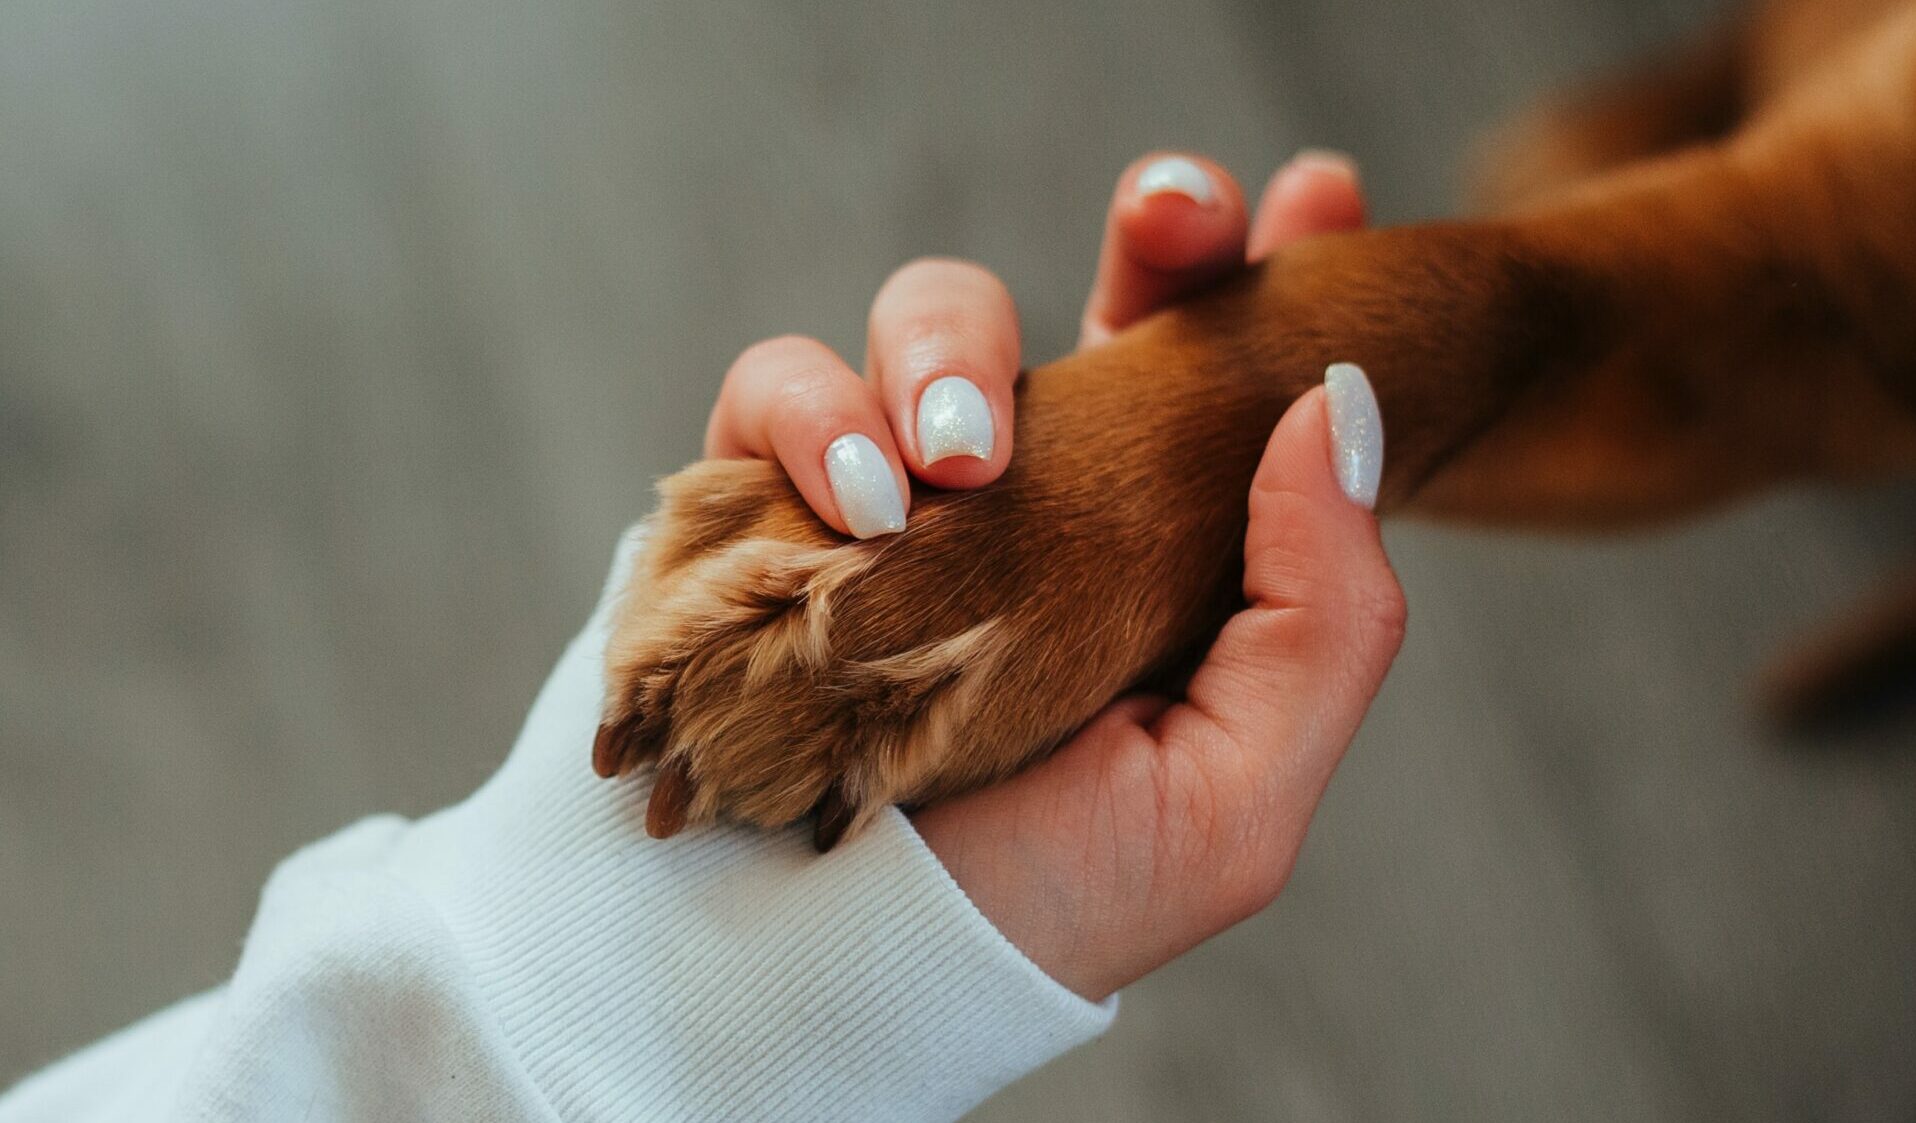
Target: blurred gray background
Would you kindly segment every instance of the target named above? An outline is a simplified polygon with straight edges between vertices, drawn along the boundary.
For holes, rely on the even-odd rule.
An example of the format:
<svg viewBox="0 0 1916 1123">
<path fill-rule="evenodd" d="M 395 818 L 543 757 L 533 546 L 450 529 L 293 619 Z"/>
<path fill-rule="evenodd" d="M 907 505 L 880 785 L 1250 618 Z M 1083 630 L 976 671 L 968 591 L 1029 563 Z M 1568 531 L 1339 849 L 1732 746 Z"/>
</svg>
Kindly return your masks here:
<svg viewBox="0 0 1916 1123">
<path fill-rule="evenodd" d="M 1540 89 L 1690 28 L 1715 5 L 1687 0 L 1324 0 L 893 6 L 783 0 L 15 0 L 0 7 L 0 1084 L 229 971 L 265 873 L 295 846 L 378 809 L 422 813 L 461 796 L 497 765 L 542 674 L 589 607 L 618 529 L 647 510 L 650 481 L 694 456 L 702 418 L 729 357 L 759 336 L 799 329 L 859 354 L 864 305 L 890 267 L 921 252 L 966 255 L 1001 272 L 1021 301 L 1035 358 L 1070 340 L 1111 178 L 1151 145 L 1202 149 L 1256 181 L 1301 144 L 1345 147 L 1363 160 L 1383 221 L 1443 213 L 1472 136 Z M 1746 687 L 1768 652 L 1851 599 L 1916 546 L 1916 503 L 1889 492 L 1779 497 L 1683 533 L 1598 544 L 1550 543 L 1398 525 L 1389 537 L 1414 610 L 1410 640 L 1278 907 L 1132 990 L 1111 1036 L 1005 1093 L 978 1114 L 988 1120 L 1916 1118 L 1916 731 L 1909 721 L 1836 743 L 1782 741 L 1752 716 Z"/>
</svg>

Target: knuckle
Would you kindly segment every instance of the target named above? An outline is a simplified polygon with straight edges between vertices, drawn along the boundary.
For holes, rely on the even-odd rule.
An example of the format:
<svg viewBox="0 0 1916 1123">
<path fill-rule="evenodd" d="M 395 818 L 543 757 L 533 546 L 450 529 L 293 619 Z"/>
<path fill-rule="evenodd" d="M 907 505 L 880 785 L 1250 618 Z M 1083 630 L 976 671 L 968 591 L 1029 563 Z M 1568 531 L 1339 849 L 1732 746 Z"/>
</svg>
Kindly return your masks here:
<svg viewBox="0 0 1916 1123">
<path fill-rule="evenodd" d="M 873 318 L 878 319 L 892 310 L 893 305 L 931 284 L 948 259 L 935 257 L 917 257 L 894 269 L 881 286 L 873 306 Z"/>
<path fill-rule="evenodd" d="M 939 305 L 915 311 L 901 322 L 899 334 L 908 348 L 934 346 L 949 349 L 966 341 L 978 333 L 977 326 L 963 310 L 949 305 Z"/>
<path fill-rule="evenodd" d="M 768 389 L 773 409 L 772 418 L 773 424 L 828 410 L 843 403 L 846 397 L 845 388 L 830 368 L 815 363 L 791 366 L 782 371 Z"/>
<path fill-rule="evenodd" d="M 886 283 L 873 303 L 870 318 L 874 366 L 881 381 L 890 381 L 902 374 L 949 370 L 985 376 L 990 381 L 1015 376 L 1021 345 L 1016 307 L 1007 288 L 992 272 L 974 263 L 947 258 L 920 258 L 901 267 Z"/>
<path fill-rule="evenodd" d="M 1400 584 L 1393 579 L 1368 595 L 1363 614 L 1375 637 L 1394 652 L 1401 644 L 1408 627 L 1408 605 Z"/>
<path fill-rule="evenodd" d="M 1001 321 L 982 314 L 975 308 L 949 305 L 916 310 L 898 324 L 893 335 L 895 351 L 878 365 L 883 379 L 903 378 L 907 382 L 929 381 L 933 377 L 956 374 L 968 377 L 986 391 L 1015 377 L 1018 364 L 1018 343 L 1015 328 L 1008 330 Z"/>
<path fill-rule="evenodd" d="M 829 353 L 822 343 L 811 337 L 795 334 L 785 334 L 766 339 L 753 344 L 740 353 L 732 368 L 734 372 L 779 364 L 787 364 L 795 361 L 816 360 L 820 354 Z"/>
<path fill-rule="evenodd" d="M 728 373 L 725 393 L 777 408 L 811 408 L 840 399 L 847 385 L 859 381 L 843 367 L 833 351 L 814 338 L 798 335 L 783 335 L 754 344 L 743 351 Z"/>
<path fill-rule="evenodd" d="M 992 271 L 974 262 L 944 257 L 920 257 L 895 270 L 883 288 L 876 308 L 887 309 L 891 301 L 898 300 L 942 306 L 985 307 L 995 312 L 1011 306 L 1010 291 Z"/>
<path fill-rule="evenodd" d="M 1361 680 L 1371 682 L 1381 681 L 1400 650 L 1407 630 L 1408 616 L 1405 598 L 1394 580 L 1387 587 L 1358 594 L 1346 613 L 1353 642 L 1346 647 L 1350 671 Z"/>
<path fill-rule="evenodd" d="M 1342 570 L 1338 584 L 1337 595 L 1346 614 L 1367 638 L 1389 645 L 1392 652 L 1401 641 L 1408 625 L 1408 605 L 1404 591 L 1388 561 L 1379 551 L 1367 556 L 1360 556 Z"/>
<path fill-rule="evenodd" d="M 994 274 L 975 262 L 946 256 L 930 255 L 915 258 L 899 268 L 894 274 L 894 278 L 916 281 L 927 280 L 943 285 L 958 283 L 981 283 L 995 286 L 1000 284 Z"/>
</svg>

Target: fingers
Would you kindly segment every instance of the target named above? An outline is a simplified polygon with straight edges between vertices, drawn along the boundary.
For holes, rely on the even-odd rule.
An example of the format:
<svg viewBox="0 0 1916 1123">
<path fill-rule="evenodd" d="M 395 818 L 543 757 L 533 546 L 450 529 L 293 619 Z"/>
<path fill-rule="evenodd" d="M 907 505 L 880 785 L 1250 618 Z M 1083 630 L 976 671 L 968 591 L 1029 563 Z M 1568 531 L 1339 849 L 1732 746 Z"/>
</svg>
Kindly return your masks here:
<svg viewBox="0 0 1916 1123">
<path fill-rule="evenodd" d="M 825 345 L 810 339 L 788 335 L 757 344 L 743 353 L 728 372 L 706 431 L 706 456 L 776 458 L 815 513 L 836 530 L 862 539 L 903 530 L 910 493 L 888 422 L 873 389 Z"/>
<path fill-rule="evenodd" d="M 1354 161 L 1346 155 L 1325 150 L 1307 150 L 1298 154 L 1268 182 L 1249 230 L 1247 258 L 1254 262 L 1291 242 L 1309 236 L 1360 229 L 1366 222 L 1367 208 Z"/>
<path fill-rule="evenodd" d="M 843 361 L 817 341 L 787 336 L 751 347 L 731 368 L 708 427 L 706 455 L 776 458 L 818 516 L 841 532 L 864 538 L 902 530 L 910 500 L 906 472 L 939 488 L 976 488 L 999 478 L 1012 456 L 1014 390 L 1020 363 L 1019 321 L 1010 295 L 992 273 L 969 263 L 927 258 L 906 266 L 887 280 L 874 302 L 869 319 L 868 352 L 873 384 L 867 387 Z M 1084 343 L 1095 343 L 1191 289 L 1297 238 L 1361 226 L 1366 211 L 1352 163 L 1336 153 L 1305 152 L 1271 178 L 1253 223 L 1237 185 L 1223 169 L 1203 158 L 1166 153 L 1145 157 L 1126 170 L 1113 196 L 1097 278 L 1084 316 Z"/>
<path fill-rule="evenodd" d="M 1014 302 L 1001 281 L 976 264 L 944 259 L 924 259 L 907 264 L 888 279 L 874 300 L 868 323 L 868 365 L 904 463 L 915 477 L 944 489 L 978 487 L 999 478 L 1012 454 L 1013 391 L 1020 364 L 1019 322 Z"/>
<path fill-rule="evenodd" d="M 1243 263 L 1248 217 L 1243 195 L 1235 181 L 1219 166 L 1204 158 L 1171 153 L 1154 153 L 1132 164 L 1120 177 L 1109 210 L 1099 264 L 1082 323 L 1081 345 L 1093 345 L 1180 295 L 1218 277 Z"/>
<path fill-rule="evenodd" d="M 814 511 L 835 529 L 862 539 L 903 530 L 909 499 L 906 469 L 930 484 L 946 488 L 980 487 L 1001 475 L 1011 455 L 1012 397 L 1019 366 L 1019 330 L 1015 306 L 1003 285 L 985 269 L 965 262 L 929 259 L 907 265 L 886 282 L 874 302 L 868 327 L 873 383 L 866 383 L 832 351 L 814 340 L 794 336 L 770 340 L 746 350 L 729 371 L 707 428 L 707 456 L 776 458 Z"/>
<path fill-rule="evenodd" d="M 1261 198 L 1255 219 L 1248 218 L 1242 193 L 1230 175 L 1212 161 L 1164 152 L 1143 158 L 1121 175 L 1109 212 L 1099 266 L 1083 320 L 1081 347 L 1095 344 L 1182 295 L 1302 237 L 1362 228 L 1368 214 L 1355 164 L 1348 156 L 1326 150 L 1305 150 L 1272 176 Z"/>
<path fill-rule="evenodd" d="M 1292 854 L 1320 796 L 1401 644 L 1405 620 L 1403 594 L 1381 546 L 1376 520 L 1370 510 L 1383 457 L 1382 429 L 1368 382 L 1354 366 L 1339 365 L 1325 384 L 1296 401 L 1273 433 L 1251 491 L 1243 590 L 1249 605 L 1229 621 L 1191 681 L 1184 702 L 1166 711 L 1155 727 L 1164 749 L 1197 762 L 1189 772 L 1233 785 L 1277 832 L 1267 841 Z M 1278 885 L 1258 886 L 1274 895 Z"/>
</svg>

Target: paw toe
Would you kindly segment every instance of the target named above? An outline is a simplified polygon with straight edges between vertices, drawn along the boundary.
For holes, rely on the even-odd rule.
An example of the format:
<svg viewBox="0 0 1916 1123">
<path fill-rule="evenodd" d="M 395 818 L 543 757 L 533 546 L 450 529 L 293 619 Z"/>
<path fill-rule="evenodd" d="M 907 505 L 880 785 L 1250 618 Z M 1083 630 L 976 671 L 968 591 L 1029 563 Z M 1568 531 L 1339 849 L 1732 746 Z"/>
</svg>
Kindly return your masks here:
<svg viewBox="0 0 1916 1123">
<path fill-rule="evenodd" d="M 650 720 L 647 711 L 635 710 L 624 717 L 604 722 L 598 730 L 594 740 L 593 767 L 599 777 L 608 778 L 620 775 L 660 753 L 663 739 L 659 722 Z"/>
<path fill-rule="evenodd" d="M 686 824 L 688 812 L 697 792 L 684 757 L 680 756 L 668 760 L 659 767 L 646 814 L 646 828 L 648 835 L 655 839 L 667 839 L 680 832 Z"/>
</svg>

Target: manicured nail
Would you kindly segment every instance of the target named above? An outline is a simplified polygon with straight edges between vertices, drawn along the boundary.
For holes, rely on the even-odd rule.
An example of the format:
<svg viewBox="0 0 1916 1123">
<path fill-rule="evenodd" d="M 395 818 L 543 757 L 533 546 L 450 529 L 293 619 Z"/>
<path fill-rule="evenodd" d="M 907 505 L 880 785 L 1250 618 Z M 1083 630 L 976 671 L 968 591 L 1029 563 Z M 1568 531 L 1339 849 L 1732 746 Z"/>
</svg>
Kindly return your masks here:
<svg viewBox="0 0 1916 1123">
<path fill-rule="evenodd" d="M 929 465 L 952 456 L 968 456 L 989 461 L 993 451 L 994 429 L 990 407 L 984 395 L 974 383 L 961 377 L 947 376 L 930 383 L 921 394 L 917 411 L 917 437 L 924 464 Z"/>
<path fill-rule="evenodd" d="M 858 432 L 837 437 L 825 450 L 825 465 L 829 484 L 842 516 L 851 533 L 860 540 L 901 531 L 905 528 L 905 512 L 897 481 L 885 456 L 871 439 Z"/>
<path fill-rule="evenodd" d="M 1368 509 L 1374 508 L 1377 501 L 1384 456 L 1384 436 L 1381 416 L 1376 398 L 1365 372 L 1354 363 L 1337 363 L 1327 369 L 1324 381 L 1334 469 L 1341 488 L 1350 499 Z"/>
<path fill-rule="evenodd" d="M 1358 168 L 1356 160 L 1347 153 L 1331 149 L 1307 148 L 1296 153 L 1287 166 L 1288 171 L 1297 171 L 1311 169 L 1331 172 L 1354 182 L 1358 179 Z"/>
<path fill-rule="evenodd" d="M 1176 156 L 1167 156 L 1154 161 L 1141 170 L 1136 181 L 1137 189 L 1142 197 L 1169 193 L 1182 195 L 1201 205 L 1209 204 L 1215 197 L 1215 188 L 1208 174 L 1192 160 Z"/>
</svg>

